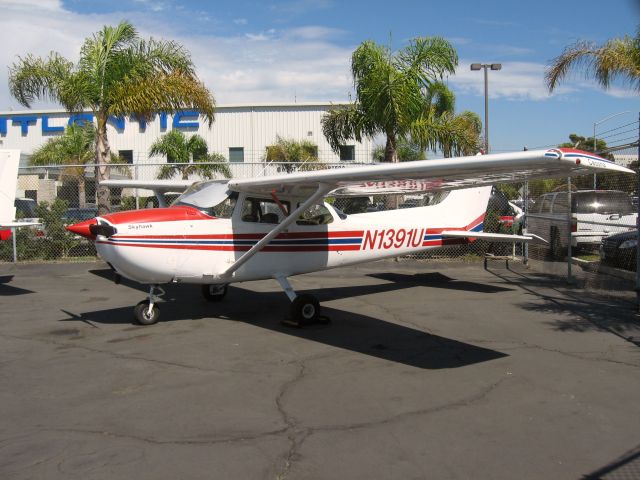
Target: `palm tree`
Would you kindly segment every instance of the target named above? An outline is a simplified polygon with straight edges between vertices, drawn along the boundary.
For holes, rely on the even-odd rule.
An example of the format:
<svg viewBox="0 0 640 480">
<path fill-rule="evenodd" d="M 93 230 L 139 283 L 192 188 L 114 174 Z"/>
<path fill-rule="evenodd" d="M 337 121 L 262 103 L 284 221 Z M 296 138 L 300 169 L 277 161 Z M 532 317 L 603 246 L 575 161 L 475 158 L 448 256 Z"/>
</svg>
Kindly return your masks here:
<svg viewBox="0 0 640 480">
<path fill-rule="evenodd" d="M 402 50 L 393 54 L 390 50 L 371 41 L 364 41 L 352 54 L 352 72 L 357 100 L 349 106 L 332 109 L 322 118 L 323 132 L 334 151 L 338 151 L 341 144 L 352 138 L 360 142 L 363 137 L 371 138 L 379 134 L 386 135 L 385 162 L 397 162 L 397 142 L 403 138 L 418 144 L 422 149 L 443 147 L 447 153 L 460 153 L 475 150 L 477 142 L 468 129 L 469 123 L 452 114 L 456 98 L 441 80 L 445 75 L 454 73 L 458 60 L 457 53 L 450 43 L 439 37 L 423 37 L 414 39 Z"/>
<path fill-rule="evenodd" d="M 173 41 L 147 40 L 140 39 L 134 26 L 125 20 L 114 26 L 104 26 L 101 30 L 84 41 L 77 65 L 54 52 L 45 58 L 29 55 L 19 58 L 9 69 L 9 85 L 11 93 L 22 105 L 29 107 L 35 99 L 51 98 L 72 113 L 89 109 L 95 115 L 96 127 L 95 157 L 96 167 L 96 180 L 101 181 L 109 177 L 108 162 L 110 150 L 106 127 L 109 116 L 134 116 L 148 120 L 159 111 L 172 113 L 185 108 L 194 108 L 204 115 L 211 125 L 214 117 L 214 99 L 206 87 L 197 79 L 190 55 L 185 48 Z M 97 187 L 97 201 L 100 215 L 110 211 L 108 187 Z"/>
<path fill-rule="evenodd" d="M 161 167 L 158 177 L 160 179 L 168 179 L 177 174 L 181 175 L 183 180 L 187 180 L 191 174 L 198 174 L 204 178 L 209 179 L 213 178 L 217 172 L 227 178 L 232 176 L 227 160 L 220 153 L 209 154 L 206 142 L 202 137 L 196 134 L 189 137 L 179 130 L 172 130 L 161 137 L 151 145 L 149 152 L 150 156 L 162 155 L 166 156 L 169 163 Z"/>
<path fill-rule="evenodd" d="M 30 159 L 30 164 L 39 166 L 58 165 L 64 166 L 61 173 L 61 177 L 69 177 L 78 183 L 79 207 L 86 207 L 86 165 L 92 163 L 95 158 L 95 148 L 96 132 L 93 124 L 80 125 L 72 124 L 66 128 L 63 135 L 51 139 L 34 151 Z M 109 163 L 122 165 L 127 162 L 112 154 Z M 118 167 L 126 173 L 130 173 L 126 167 Z"/>
<path fill-rule="evenodd" d="M 299 141 L 292 139 L 285 139 L 276 135 L 276 144 L 266 147 L 266 151 L 263 159 L 268 162 L 280 162 L 287 173 L 297 170 L 319 169 L 324 168 L 323 164 L 319 163 L 318 154 L 318 146 L 313 142 L 306 140 Z"/>
<path fill-rule="evenodd" d="M 626 82 L 636 91 L 640 91 L 640 28 L 634 37 L 626 36 L 609 40 L 600 46 L 590 42 L 580 40 L 565 48 L 564 52 L 554 59 L 545 76 L 546 82 L 550 92 L 554 90 L 561 80 L 565 78 L 573 67 L 581 67 L 585 69 L 584 74 L 586 78 L 594 78 L 604 89 L 608 88 L 613 80 L 620 79 Z"/>
<path fill-rule="evenodd" d="M 399 162 L 422 160 L 427 158 L 425 150 L 415 143 L 403 138 L 399 138 L 396 148 Z M 385 155 L 385 145 L 377 145 L 372 152 L 372 159 L 377 162 L 383 162 Z"/>
</svg>

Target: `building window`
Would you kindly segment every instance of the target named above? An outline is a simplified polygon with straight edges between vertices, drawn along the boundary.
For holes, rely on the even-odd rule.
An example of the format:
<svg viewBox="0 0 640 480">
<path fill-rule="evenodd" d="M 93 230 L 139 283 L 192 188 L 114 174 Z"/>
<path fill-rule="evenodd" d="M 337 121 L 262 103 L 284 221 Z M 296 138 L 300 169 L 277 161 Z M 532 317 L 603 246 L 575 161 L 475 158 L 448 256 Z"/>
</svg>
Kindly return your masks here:
<svg viewBox="0 0 640 480">
<path fill-rule="evenodd" d="M 229 161 L 233 163 L 240 163 L 244 162 L 244 148 L 242 147 L 229 147 Z"/>
<path fill-rule="evenodd" d="M 119 157 L 124 160 L 127 164 L 133 164 L 133 151 L 131 150 L 119 150 L 118 153 Z"/>
<path fill-rule="evenodd" d="M 339 147 L 340 159 L 342 161 L 350 161 L 355 160 L 355 146 L 353 145 L 342 145 Z"/>
</svg>

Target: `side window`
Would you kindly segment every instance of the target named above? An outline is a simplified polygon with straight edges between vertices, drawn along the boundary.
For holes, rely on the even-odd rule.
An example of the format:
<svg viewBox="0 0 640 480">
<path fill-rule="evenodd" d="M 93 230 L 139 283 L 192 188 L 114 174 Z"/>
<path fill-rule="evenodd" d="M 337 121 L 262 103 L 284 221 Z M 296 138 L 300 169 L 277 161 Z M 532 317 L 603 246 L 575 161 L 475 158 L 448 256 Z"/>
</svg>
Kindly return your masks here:
<svg viewBox="0 0 640 480">
<path fill-rule="evenodd" d="M 275 224 L 280 223 L 285 217 L 284 213 L 275 201 L 267 199 L 250 198 L 246 198 L 243 204 L 241 216 L 242 221 L 246 222 Z M 290 206 L 289 202 L 281 202 L 287 212 L 290 210 Z"/>
<path fill-rule="evenodd" d="M 568 213 L 568 198 L 567 193 L 558 193 L 555 198 L 553 205 L 553 214 Z"/>
<path fill-rule="evenodd" d="M 543 199 L 542 200 L 542 204 L 540 209 L 540 213 L 550 213 L 551 211 L 551 205 L 553 197 L 553 196 L 549 195 L 545 195 Z"/>
<path fill-rule="evenodd" d="M 300 215 L 299 219 L 296 222 L 297 225 L 323 225 L 328 224 L 333 222 L 333 217 L 329 211 L 323 204 L 317 204 L 312 206 Z"/>
</svg>

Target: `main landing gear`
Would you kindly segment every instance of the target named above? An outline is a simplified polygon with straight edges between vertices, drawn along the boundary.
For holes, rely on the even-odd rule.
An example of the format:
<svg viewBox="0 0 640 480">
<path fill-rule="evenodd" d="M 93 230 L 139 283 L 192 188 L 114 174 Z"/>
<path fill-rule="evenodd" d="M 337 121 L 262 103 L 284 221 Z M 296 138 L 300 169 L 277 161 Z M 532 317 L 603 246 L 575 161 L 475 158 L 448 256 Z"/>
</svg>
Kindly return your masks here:
<svg viewBox="0 0 640 480">
<path fill-rule="evenodd" d="M 308 294 L 297 295 L 291 286 L 286 277 L 275 277 L 291 301 L 290 312 L 290 317 L 281 323 L 289 326 L 300 327 L 306 326 L 317 323 L 322 324 L 327 324 L 330 322 L 329 318 L 320 314 L 321 308 L 318 300 L 315 296 Z"/>
</svg>

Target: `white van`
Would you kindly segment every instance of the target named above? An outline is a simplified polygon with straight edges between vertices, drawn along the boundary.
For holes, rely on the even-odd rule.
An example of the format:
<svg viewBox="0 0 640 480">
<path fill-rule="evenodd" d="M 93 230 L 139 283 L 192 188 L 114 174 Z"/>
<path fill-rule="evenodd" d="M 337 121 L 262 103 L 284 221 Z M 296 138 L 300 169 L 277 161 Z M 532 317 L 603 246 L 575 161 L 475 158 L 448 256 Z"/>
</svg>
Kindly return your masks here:
<svg viewBox="0 0 640 480">
<path fill-rule="evenodd" d="M 637 210 L 633 205 L 630 197 L 626 192 L 611 190 L 582 190 L 571 193 L 571 248 L 596 250 L 604 237 L 636 228 Z M 552 192 L 540 196 L 530 210 L 527 222 L 527 231 L 543 238 L 548 241 L 551 255 L 556 258 L 560 258 L 565 255 L 568 242 L 568 192 Z"/>
</svg>

